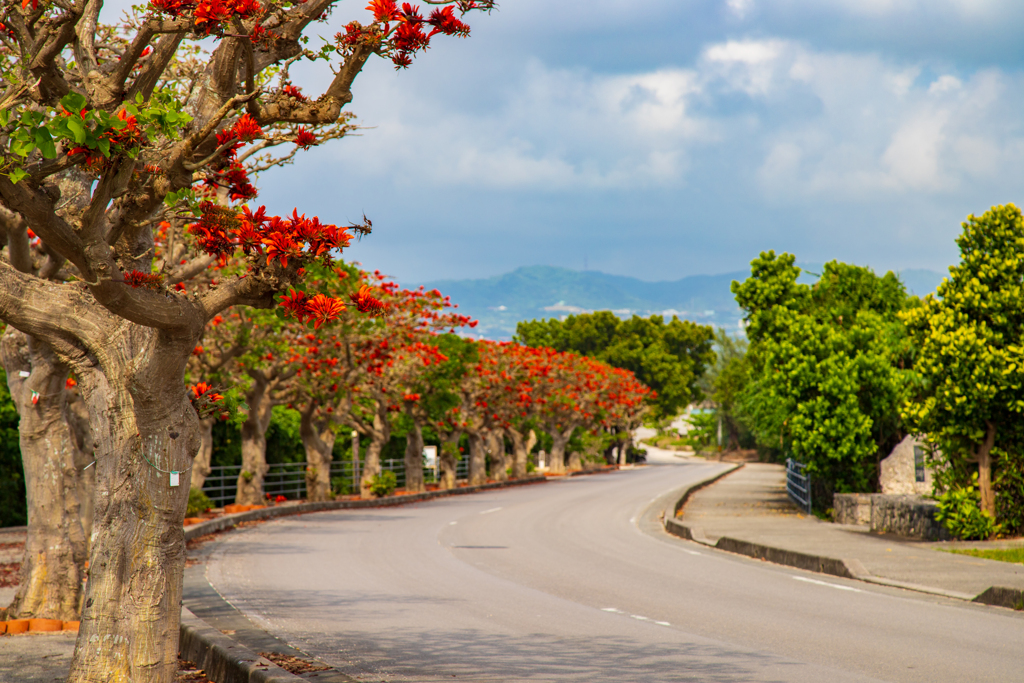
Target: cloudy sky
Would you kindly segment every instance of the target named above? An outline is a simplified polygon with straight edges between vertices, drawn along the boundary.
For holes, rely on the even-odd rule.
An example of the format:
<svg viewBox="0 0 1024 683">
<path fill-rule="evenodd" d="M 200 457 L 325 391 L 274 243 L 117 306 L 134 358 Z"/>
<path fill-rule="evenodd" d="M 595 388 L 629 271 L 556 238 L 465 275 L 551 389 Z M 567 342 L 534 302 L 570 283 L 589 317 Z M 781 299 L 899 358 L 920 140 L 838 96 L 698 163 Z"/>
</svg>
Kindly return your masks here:
<svg viewBox="0 0 1024 683">
<path fill-rule="evenodd" d="M 309 152 L 296 165 L 261 178 L 261 200 L 278 212 L 297 207 L 333 222 L 356 220 L 365 212 L 374 222 L 374 233 L 347 254 L 404 282 L 490 276 L 534 263 L 583 268 L 656 280 L 743 269 L 760 250 L 791 251 L 807 263 L 837 258 L 881 269 L 924 268 L 942 270 L 957 257 L 954 239 L 964 218 L 996 203 L 1021 202 L 1024 165 L 1024 3 L 1015 0 L 507 0 L 491 15 L 472 15 L 470 39 L 435 38 L 434 47 L 402 73 L 377 58 L 357 79 L 351 108 L 366 131 Z M 309 69 L 293 72 L 306 94 L 319 94 L 329 74 Z M 360 0 L 346 0 L 335 10 L 335 24 L 369 17 Z"/>
</svg>

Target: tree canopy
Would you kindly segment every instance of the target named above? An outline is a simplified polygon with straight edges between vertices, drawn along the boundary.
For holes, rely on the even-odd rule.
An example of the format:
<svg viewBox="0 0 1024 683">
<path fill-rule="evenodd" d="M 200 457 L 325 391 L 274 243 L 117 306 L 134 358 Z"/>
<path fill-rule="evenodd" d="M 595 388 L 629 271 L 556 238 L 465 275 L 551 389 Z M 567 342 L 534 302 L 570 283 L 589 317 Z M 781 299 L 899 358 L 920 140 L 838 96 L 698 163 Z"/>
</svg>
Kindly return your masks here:
<svg viewBox="0 0 1024 683">
<path fill-rule="evenodd" d="M 650 401 L 656 417 L 670 416 L 701 396 L 697 382 L 713 358 L 712 341 L 714 334 L 712 328 L 674 317 L 666 323 L 663 317 L 657 315 L 646 318 L 636 316 L 623 320 L 610 311 L 568 316 L 565 320 L 554 319 L 519 322 L 515 339 L 529 346 L 552 348 L 559 351 L 568 351 L 600 360 L 614 367 L 628 370 L 655 392 Z"/>
</svg>

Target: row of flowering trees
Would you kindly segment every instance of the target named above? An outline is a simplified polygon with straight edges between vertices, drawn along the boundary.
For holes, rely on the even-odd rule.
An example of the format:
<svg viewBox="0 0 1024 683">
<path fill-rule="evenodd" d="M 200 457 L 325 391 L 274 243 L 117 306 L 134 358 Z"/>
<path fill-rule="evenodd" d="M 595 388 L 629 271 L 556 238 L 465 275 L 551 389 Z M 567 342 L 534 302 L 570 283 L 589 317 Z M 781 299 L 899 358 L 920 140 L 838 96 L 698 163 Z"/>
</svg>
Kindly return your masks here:
<svg viewBox="0 0 1024 683">
<path fill-rule="evenodd" d="M 380 456 L 399 421 L 406 432 L 406 489 L 423 490 L 421 462 L 425 430 L 429 429 L 441 442 L 441 486 L 452 487 L 460 440 L 466 440 L 470 484 L 525 475 L 527 455 L 541 431 L 551 435 L 550 467 L 555 472 L 581 468 L 583 453 L 573 452 L 566 462 L 565 447 L 576 430 L 601 437 L 589 440 L 592 450 L 611 450 L 635 428 L 652 393 L 629 372 L 578 355 L 512 344 L 469 340 L 452 332 L 476 325 L 437 291 L 403 289 L 377 272 L 370 274 L 350 265 L 310 268 L 306 278 L 333 299 L 357 302 L 323 322 L 303 307 L 312 299 L 300 289 L 289 291 L 279 315 L 244 309 L 215 318 L 191 358 L 191 374 L 217 387 L 235 387 L 246 416 L 241 431 L 242 465 L 237 484 L 237 503 L 260 503 L 267 469 L 266 438 L 274 406 L 288 406 L 300 413 L 300 432 L 307 459 L 306 486 L 309 500 L 324 500 L 330 496 L 330 465 L 336 432 L 354 429 L 367 443 L 359 493 L 368 498 L 374 477 L 380 473 Z M 209 470 L 213 422 L 227 414 L 213 409 L 202 418 L 202 444 L 191 473 L 192 486 L 200 489 Z"/>
<path fill-rule="evenodd" d="M 300 213 L 275 217 L 254 203 L 256 173 L 291 161 L 298 152 L 350 131 L 352 85 L 370 58 L 382 57 L 402 70 L 438 36 L 467 36 L 466 13 L 493 8 L 493 0 L 427 0 L 425 10 L 413 3 L 373 0 L 332 34 L 321 25 L 333 23 L 336 0 L 154 0 L 110 21 L 102 0 L 25 0 L 0 6 L 0 244 L 0 318 L 7 328 L 1 351 L 22 425 L 29 533 L 19 592 L 9 611 L 82 620 L 68 681 L 75 683 L 117 681 L 169 683 L 175 674 L 185 551 L 181 527 L 189 488 L 179 483 L 203 445 L 203 420 L 219 413 L 210 378 L 184 385 L 194 352 L 214 322 L 250 308 L 258 315 L 276 308 L 289 317 L 322 325 L 346 311 L 374 317 L 383 307 L 366 291 L 344 299 L 314 288 L 316 269 L 328 269 L 352 238 L 368 230 L 369 223 L 340 227 Z M 333 76 L 323 92 L 306 94 L 290 81 L 289 68 L 299 60 L 328 63 Z M 87 466 L 95 481 L 92 532 L 84 534 L 74 480 Z M 260 319 L 239 314 L 239 334 L 266 335 Z M 83 597 L 84 558 L 89 556 L 88 581 Z M 79 468 L 83 450 L 92 461 Z"/>
</svg>

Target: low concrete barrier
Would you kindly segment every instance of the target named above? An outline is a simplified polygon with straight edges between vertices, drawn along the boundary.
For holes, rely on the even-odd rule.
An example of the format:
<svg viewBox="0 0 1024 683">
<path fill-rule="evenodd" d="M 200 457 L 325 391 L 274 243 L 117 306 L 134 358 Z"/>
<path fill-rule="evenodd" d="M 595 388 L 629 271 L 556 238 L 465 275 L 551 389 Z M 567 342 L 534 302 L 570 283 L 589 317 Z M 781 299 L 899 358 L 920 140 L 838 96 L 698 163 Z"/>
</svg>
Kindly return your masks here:
<svg viewBox="0 0 1024 683">
<path fill-rule="evenodd" d="M 918 495 L 864 494 L 835 494 L 834 499 L 833 518 L 836 523 L 866 525 L 874 532 L 887 533 L 909 538 L 931 541 L 953 540 L 951 534 L 936 518 L 938 508 L 937 503 Z"/>
</svg>

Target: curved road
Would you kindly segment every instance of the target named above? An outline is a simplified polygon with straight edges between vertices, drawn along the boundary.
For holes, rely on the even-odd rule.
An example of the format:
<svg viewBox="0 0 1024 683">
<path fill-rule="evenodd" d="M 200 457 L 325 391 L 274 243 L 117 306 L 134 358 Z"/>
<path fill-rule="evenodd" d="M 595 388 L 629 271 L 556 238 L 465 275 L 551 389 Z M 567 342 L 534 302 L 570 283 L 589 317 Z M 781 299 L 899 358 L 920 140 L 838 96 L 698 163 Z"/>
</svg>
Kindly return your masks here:
<svg viewBox="0 0 1024 683">
<path fill-rule="evenodd" d="M 354 677 L 369 681 L 808 681 L 1000 681 L 1024 681 L 1024 614 L 808 573 L 724 553 L 670 537 L 660 530 L 657 516 L 679 489 L 720 469 L 716 463 L 678 462 L 388 509 L 320 513 L 280 520 L 226 537 L 208 563 L 207 577 L 225 598 L 260 626 Z"/>
</svg>

